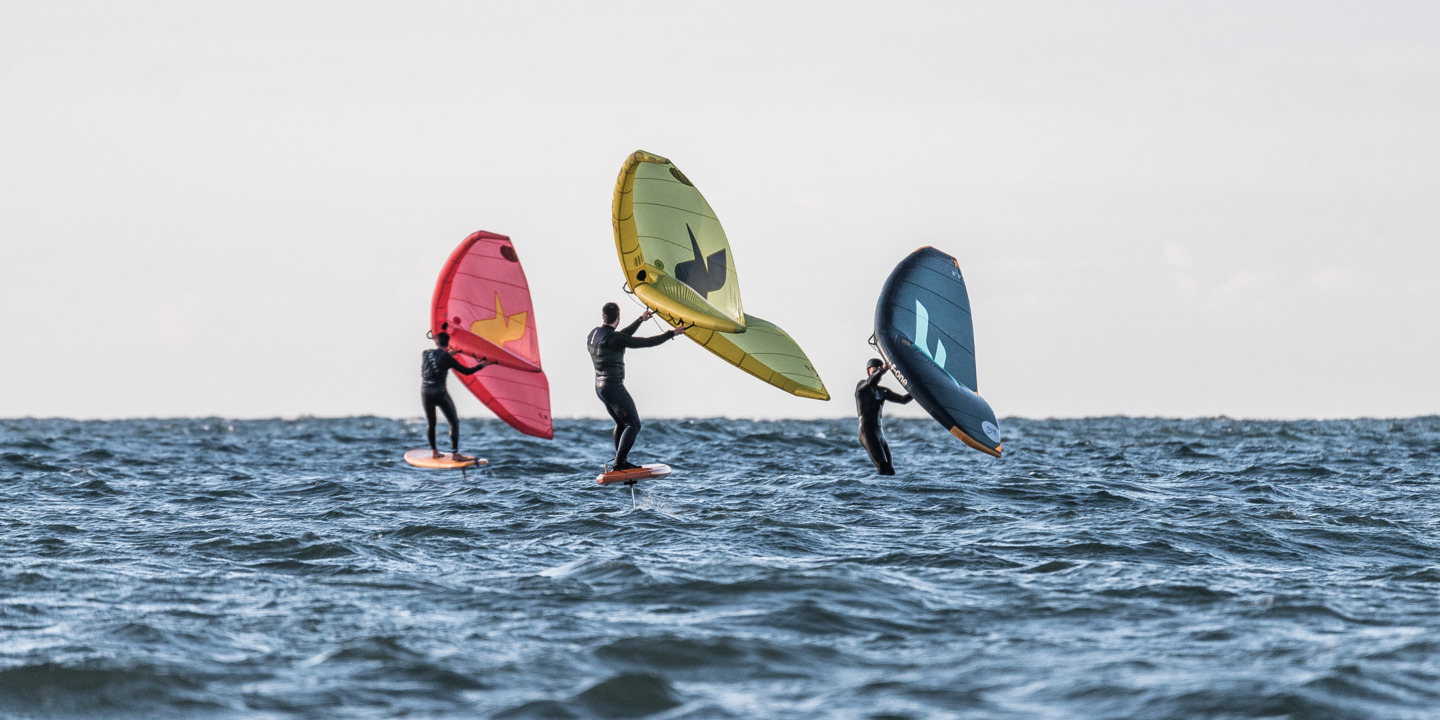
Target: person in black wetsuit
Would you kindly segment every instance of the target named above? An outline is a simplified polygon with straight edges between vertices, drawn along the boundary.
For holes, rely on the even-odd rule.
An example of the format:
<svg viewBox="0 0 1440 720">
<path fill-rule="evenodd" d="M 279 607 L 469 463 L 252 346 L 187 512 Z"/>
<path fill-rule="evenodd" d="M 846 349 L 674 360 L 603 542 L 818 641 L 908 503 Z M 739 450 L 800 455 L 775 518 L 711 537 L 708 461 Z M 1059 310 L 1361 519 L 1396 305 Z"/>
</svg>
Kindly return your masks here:
<svg viewBox="0 0 1440 720">
<path fill-rule="evenodd" d="M 889 448 L 884 438 L 881 423 L 881 411 L 885 401 L 907 404 L 913 399 L 910 394 L 901 395 L 879 384 L 888 368 L 880 359 L 872 358 L 867 364 L 867 378 L 858 383 L 855 391 L 860 441 L 880 475 L 895 475 Z"/>
<path fill-rule="evenodd" d="M 596 393 L 616 425 L 613 432 L 615 453 L 611 470 L 633 469 L 639 467 L 628 462 L 628 454 L 642 426 L 632 398 L 624 386 L 624 354 L 626 349 L 654 347 L 683 333 L 683 326 L 657 336 L 641 338 L 633 337 L 640 324 L 654 314 L 648 309 L 624 329 L 616 329 L 619 318 L 619 306 L 612 302 L 602 306 L 602 326 L 593 329 L 587 339 L 587 346 L 594 366 L 596 381 Z"/>
<path fill-rule="evenodd" d="M 450 339 L 448 333 L 440 332 L 434 336 L 436 348 L 423 351 L 421 368 L 422 384 L 422 402 L 427 423 L 427 436 L 434 458 L 442 457 L 436 445 L 436 407 L 442 410 L 448 423 L 452 454 L 458 459 L 470 459 L 458 454 L 459 430 L 458 414 L 446 386 L 449 369 L 465 375 L 471 375 L 494 362 L 482 358 L 476 366 L 466 367 L 458 361 L 448 348 Z"/>
</svg>

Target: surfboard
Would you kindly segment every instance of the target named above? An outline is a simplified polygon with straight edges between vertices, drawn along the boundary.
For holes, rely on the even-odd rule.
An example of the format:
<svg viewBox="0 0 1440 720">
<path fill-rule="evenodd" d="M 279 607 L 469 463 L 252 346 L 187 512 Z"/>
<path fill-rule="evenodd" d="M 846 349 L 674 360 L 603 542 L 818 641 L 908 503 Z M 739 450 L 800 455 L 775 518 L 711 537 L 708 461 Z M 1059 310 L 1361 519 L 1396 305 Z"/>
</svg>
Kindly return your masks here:
<svg viewBox="0 0 1440 720">
<path fill-rule="evenodd" d="M 644 464 L 638 468 L 626 470 L 607 472 L 596 477 L 597 484 L 603 485 L 617 483 L 633 482 L 640 480 L 667 476 L 671 471 L 670 466 L 660 463 Z"/>
<path fill-rule="evenodd" d="M 461 469 L 484 466 L 488 464 L 487 460 L 477 457 L 464 460 L 457 460 L 451 453 L 442 453 L 440 457 L 433 457 L 433 452 L 428 448 L 421 448 L 407 451 L 404 457 L 405 461 L 413 466 L 430 469 Z"/>
</svg>

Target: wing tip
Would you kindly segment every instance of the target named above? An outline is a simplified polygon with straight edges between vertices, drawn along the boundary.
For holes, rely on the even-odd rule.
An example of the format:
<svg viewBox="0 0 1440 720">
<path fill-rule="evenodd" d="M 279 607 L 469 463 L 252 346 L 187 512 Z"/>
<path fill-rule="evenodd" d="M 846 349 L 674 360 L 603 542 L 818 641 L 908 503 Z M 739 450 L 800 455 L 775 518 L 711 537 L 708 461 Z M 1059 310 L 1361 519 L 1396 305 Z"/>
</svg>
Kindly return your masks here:
<svg viewBox="0 0 1440 720">
<path fill-rule="evenodd" d="M 971 437 L 957 426 L 950 428 L 951 433 L 965 444 L 971 448 L 992 456 L 998 458 L 1002 456 L 1002 445 L 998 444 L 992 448 L 977 441 Z"/>
<path fill-rule="evenodd" d="M 791 392 L 795 395 L 803 398 L 814 399 L 824 401 L 829 401 L 831 397 L 827 390 L 822 387 L 818 391 L 802 386 L 798 386 Z"/>
</svg>

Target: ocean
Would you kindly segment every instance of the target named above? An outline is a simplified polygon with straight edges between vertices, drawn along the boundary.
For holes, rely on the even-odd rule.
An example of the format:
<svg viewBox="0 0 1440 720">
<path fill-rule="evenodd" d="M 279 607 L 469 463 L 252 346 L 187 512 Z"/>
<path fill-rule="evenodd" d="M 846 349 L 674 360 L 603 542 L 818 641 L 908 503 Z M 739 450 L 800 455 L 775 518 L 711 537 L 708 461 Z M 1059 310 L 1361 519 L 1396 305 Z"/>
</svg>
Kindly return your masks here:
<svg viewBox="0 0 1440 720">
<path fill-rule="evenodd" d="M 891 420 L 886 426 L 899 474 L 876 477 L 857 442 L 855 421 L 647 420 L 633 459 L 672 463 L 674 475 L 629 489 L 594 483 L 610 444 L 609 422 L 558 421 L 554 442 L 523 437 L 495 421 L 465 420 L 462 446 L 492 461 L 485 474 L 412 469 L 400 456 L 425 442 L 417 420 L 355 419 L 0 420 L 0 718 L 1440 718 L 1440 418 L 1329 421 L 1121 418 L 1001 421 L 1006 457 L 997 460 L 967 449 L 931 420 Z"/>
</svg>

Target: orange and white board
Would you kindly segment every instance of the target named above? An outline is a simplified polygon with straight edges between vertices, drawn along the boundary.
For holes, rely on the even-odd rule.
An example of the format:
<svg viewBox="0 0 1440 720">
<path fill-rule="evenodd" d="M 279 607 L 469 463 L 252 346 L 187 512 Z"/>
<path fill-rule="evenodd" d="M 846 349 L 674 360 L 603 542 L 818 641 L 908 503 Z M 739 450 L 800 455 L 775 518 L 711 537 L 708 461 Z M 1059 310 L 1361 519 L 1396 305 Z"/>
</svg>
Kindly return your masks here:
<svg viewBox="0 0 1440 720">
<path fill-rule="evenodd" d="M 488 465 L 488 461 L 482 458 L 462 456 L 458 460 L 455 454 L 449 453 L 443 453 L 438 457 L 434 457 L 433 451 L 428 448 L 421 448 L 406 452 L 404 458 L 407 463 L 417 467 L 432 469 L 461 469 Z"/>
<path fill-rule="evenodd" d="M 597 476 L 596 481 L 601 485 L 629 482 L 667 476 L 672 471 L 668 465 L 660 463 L 651 463 L 632 469 L 608 472 Z"/>
</svg>

